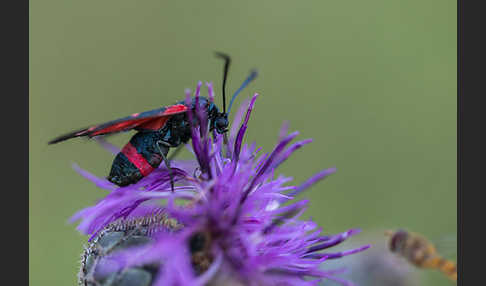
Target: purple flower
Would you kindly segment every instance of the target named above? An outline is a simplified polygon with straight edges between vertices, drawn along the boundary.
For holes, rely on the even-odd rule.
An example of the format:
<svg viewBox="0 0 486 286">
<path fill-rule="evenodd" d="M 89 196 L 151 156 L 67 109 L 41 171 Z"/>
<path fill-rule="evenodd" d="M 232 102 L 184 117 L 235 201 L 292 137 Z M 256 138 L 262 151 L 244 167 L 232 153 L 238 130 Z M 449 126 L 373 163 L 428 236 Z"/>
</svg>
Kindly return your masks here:
<svg viewBox="0 0 486 286">
<path fill-rule="evenodd" d="M 112 191 L 96 204 L 75 214 L 72 220 L 81 220 L 78 230 L 93 237 L 108 225 L 121 219 L 139 218 L 162 213 L 175 220 L 183 226 L 176 230 L 156 232 L 152 234 L 153 243 L 120 251 L 110 257 L 110 271 L 153 263 L 160 265 L 153 285 L 251 285 L 315 285 L 323 279 L 338 280 L 331 271 L 323 271 L 321 265 L 325 260 L 338 258 L 367 249 L 368 245 L 342 252 L 326 251 L 360 231 L 352 229 L 339 234 L 327 236 L 321 234 L 321 229 L 312 221 L 301 218 L 310 201 L 305 200 L 295 201 L 295 196 L 334 172 L 334 168 L 323 170 L 298 186 L 288 185 L 292 178 L 274 174 L 277 168 L 295 151 L 312 140 L 305 140 L 289 145 L 299 132 L 287 134 L 287 125 L 282 128 L 278 143 L 271 152 L 259 155 L 260 151 L 255 144 L 242 144 L 257 94 L 240 108 L 231 127 L 229 137 L 209 132 L 204 114 L 199 110 L 188 113 L 190 123 L 195 116 L 201 124 L 192 128 L 192 138 L 189 149 L 196 157 L 196 161 L 173 161 L 172 166 L 176 185 L 172 193 L 168 170 L 162 166 L 135 184 L 124 187 L 118 187 L 76 167 L 80 173 L 100 187 Z M 115 153 L 117 149 L 105 142 L 100 142 Z M 194 96 L 199 96 L 201 83 L 199 83 Z M 208 84 L 211 99 L 212 87 Z M 185 94 L 190 100 L 190 91 Z"/>
</svg>

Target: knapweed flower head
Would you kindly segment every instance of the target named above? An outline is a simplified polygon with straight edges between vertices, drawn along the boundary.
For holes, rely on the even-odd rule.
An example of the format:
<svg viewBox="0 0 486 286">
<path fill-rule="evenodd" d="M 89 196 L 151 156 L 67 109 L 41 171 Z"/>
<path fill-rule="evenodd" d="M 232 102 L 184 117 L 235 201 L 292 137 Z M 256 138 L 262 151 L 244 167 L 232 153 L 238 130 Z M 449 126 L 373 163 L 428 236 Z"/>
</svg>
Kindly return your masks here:
<svg viewBox="0 0 486 286">
<path fill-rule="evenodd" d="M 100 271 L 107 273 L 144 265 L 157 265 L 156 275 L 152 285 L 314 285 L 325 279 L 339 280 L 332 271 L 323 271 L 321 265 L 326 260 L 338 258 L 365 250 L 368 245 L 346 251 L 336 252 L 327 250 L 360 231 L 353 229 L 334 235 L 324 235 L 315 222 L 303 218 L 303 214 L 309 204 L 308 200 L 295 201 L 295 196 L 334 172 L 334 168 L 326 169 L 316 174 L 300 185 L 288 185 L 292 178 L 276 174 L 276 169 L 295 151 L 312 140 L 305 140 L 290 144 L 298 132 L 287 134 L 287 126 L 282 128 L 278 142 L 271 152 L 262 154 L 255 144 L 244 144 L 244 137 L 257 94 L 241 106 L 231 126 L 228 137 L 210 131 L 204 113 L 198 109 L 188 112 L 189 121 L 194 123 L 191 129 L 192 140 L 188 147 L 195 157 L 193 161 L 182 161 L 176 160 L 172 162 L 172 177 L 176 184 L 172 190 L 169 170 L 162 166 L 135 184 L 124 187 L 117 187 L 82 170 L 78 170 L 98 186 L 112 192 L 96 204 L 77 213 L 72 220 L 81 220 L 78 229 L 94 238 L 110 226 L 121 225 L 120 221 L 150 221 L 154 216 L 168 218 L 178 223 L 172 224 L 160 224 L 144 233 L 151 237 L 151 242 L 118 251 L 107 256 L 100 265 Z M 209 99 L 213 99 L 212 86 L 208 84 Z M 201 83 L 199 83 L 194 96 L 199 97 Z M 186 98 L 190 101 L 190 92 L 186 92 Z M 343 280 L 343 284 L 352 285 Z"/>
</svg>

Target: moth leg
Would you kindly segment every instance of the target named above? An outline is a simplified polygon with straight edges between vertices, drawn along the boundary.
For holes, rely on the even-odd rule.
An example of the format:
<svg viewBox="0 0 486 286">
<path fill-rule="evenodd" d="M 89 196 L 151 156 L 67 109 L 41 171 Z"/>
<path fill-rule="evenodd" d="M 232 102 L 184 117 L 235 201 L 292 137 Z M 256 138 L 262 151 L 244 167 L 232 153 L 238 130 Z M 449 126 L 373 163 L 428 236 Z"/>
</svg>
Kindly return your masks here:
<svg viewBox="0 0 486 286">
<path fill-rule="evenodd" d="M 172 147 L 167 142 L 161 141 L 157 141 L 157 143 L 156 145 L 168 170 L 171 183 L 171 189 L 173 193 L 174 191 L 174 181 L 172 168 L 170 166 L 170 161 L 167 157 L 167 155 L 169 147 Z M 163 147 L 166 152 L 162 152 L 162 149 Z M 161 146 L 162 144 L 162 148 Z"/>
</svg>

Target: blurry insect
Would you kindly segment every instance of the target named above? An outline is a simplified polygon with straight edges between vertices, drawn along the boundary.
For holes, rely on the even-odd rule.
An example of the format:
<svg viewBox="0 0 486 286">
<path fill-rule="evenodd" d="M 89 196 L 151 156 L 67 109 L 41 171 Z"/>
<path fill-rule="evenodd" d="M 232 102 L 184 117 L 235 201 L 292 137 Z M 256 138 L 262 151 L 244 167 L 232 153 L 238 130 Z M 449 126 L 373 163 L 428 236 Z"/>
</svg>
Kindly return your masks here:
<svg viewBox="0 0 486 286">
<path fill-rule="evenodd" d="M 191 255 L 191 262 L 194 269 L 197 275 L 204 273 L 210 266 L 214 258 L 211 252 L 211 243 L 212 241 L 210 233 L 206 231 L 195 232 L 190 238 L 189 241 L 189 248 Z"/>
<path fill-rule="evenodd" d="M 90 138 L 97 136 L 132 130 L 138 131 L 116 156 L 112 164 L 111 170 L 107 179 L 118 186 L 124 186 L 135 183 L 144 177 L 148 175 L 164 161 L 168 169 L 173 189 L 173 178 L 170 166 L 170 161 L 167 157 L 170 148 L 179 147 L 188 142 L 191 137 L 191 126 L 186 112 L 191 108 L 194 112 L 197 103 L 201 110 L 205 111 L 208 119 L 210 131 L 216 130 L 217 133 L 222 134 L 226 133 L 228 129 L 228 116 L 233 102 L 236 97 L 258 74 L 253 70 L 237 91 L 233 95 L 227 112 L 226 109 L 226 97 L 225 90 L 228 71 L 231 60 L 228 55 L 221 53 L 215 55 L 225 60 L 222 89 L 223 101 L 223 112 L 208 98 L 201 96 L 192 98 L 188 105 L 185 100 L 180 101 L 175 104 L 140 113 L 136 113 L 129 116 L 75 131 L 58 137 L 52 140 L 47 144 L 53 144 L 73 138 L 86 136 Z"/>
<path fill-rule="evenodd" d="M 399 230 L 395 232 L 391 231 L 386 231 L 385 234 L 390 237 L 389 247 L 391 251 L 400 255 L 408 260 L 412 264 L 421 268 L 438 269 L 450 279 L 457 282 L 457 271 L 455 263 L 440 256 L 436 250 L 435 246 L 424 237 L 416 233 L 410 232 L 403 230 Z"/>
</svg>

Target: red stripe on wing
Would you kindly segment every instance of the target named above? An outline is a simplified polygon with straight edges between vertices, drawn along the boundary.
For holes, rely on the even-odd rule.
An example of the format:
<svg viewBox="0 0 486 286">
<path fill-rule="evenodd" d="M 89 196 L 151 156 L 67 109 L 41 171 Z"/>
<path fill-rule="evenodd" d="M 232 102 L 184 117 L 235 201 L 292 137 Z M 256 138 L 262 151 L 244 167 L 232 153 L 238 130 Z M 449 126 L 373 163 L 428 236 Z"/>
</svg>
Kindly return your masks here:
<svg viewBox="0 0 486 286">
<path fill-rule="evenodd" d="M 137 126 L 139 129 L 152 130 L 158 130 L 162 128 L 170 117 L 168 114 L 167 116 L 156 118 L 149 121 L 147 123 L 141 124 Z"/>
<path fill-rule="evenodd" d="M 141 154 L 139 154 L 134 146 L 129 142 L 124 146 L 124 147 L 121 152 L 126 156 L 131 163 L 133 163 L 144 177 L 151 173 L 154 169 Z"/>
<path fill-rule="evenodd" d="M 187 111 L 187 106 L 182 104 L 178 104 L 167 107 L 167 109 L 162 113 L 165 115 L 170 115 Z"/>
<path fill-rule="evenodd" d="M 164 111 L 158 114 L 143 118 L 136 118 L 140 114 L 133 114 L 134 119 L 129 119 L 125 121 L 119 122 L 102 129 L 89 133 L 94 129 L 88 130 L 86 135 L 91 136 L 95 136 L 103 134 L 117 132 L 132 129 L 138 127 L 141 129 L 158 130 L 162 128 L 171 115 L 184 112 L 188 109 L 184 104 L 178 104 L 171 106 L 167 107 Z"/>
<path fill-rule="evenodd" d="M 170 115 L 171 115 L 179 113 L 184 112 L 188 109 L 185 105 L 179 104 L 178 105 L 174 105 L 169 107 L 163 112 L 162 116 L 152 119 L 148 122 L 136 126 L 142 129 L 153 130 L 158 130 L 162 128 L 170 117 Z"/>
<path fill-rule="evenodd" d="M 153 120 L 153 118 L 142 118 L 144 119 L 139 119 L 129 120 L 117 123 L 108 127 L 101 129 L 91 133 L 89 133 L 89 128 L 87 134 L 89 136 L 95 136 L 103 134 L 122 131 L 132 129 L 145 123 Z"/>
</svg>

